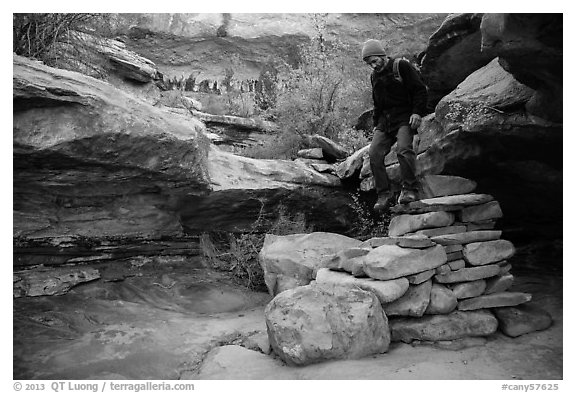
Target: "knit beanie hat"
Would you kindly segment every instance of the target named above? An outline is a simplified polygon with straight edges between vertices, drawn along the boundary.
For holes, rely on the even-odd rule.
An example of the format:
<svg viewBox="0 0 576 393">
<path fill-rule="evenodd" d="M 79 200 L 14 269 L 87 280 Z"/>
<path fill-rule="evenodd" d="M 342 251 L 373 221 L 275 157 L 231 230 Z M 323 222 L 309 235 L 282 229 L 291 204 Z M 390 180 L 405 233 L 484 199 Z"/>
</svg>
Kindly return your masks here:
<svg viewBox="0 0 576 393">
<path fill-rule="evenodd" d="M 362 52 L 362 58 L 364 61 L 367 57 L 372 56 L 385 56 L 386 54 L 383 47 L 379 41 L 372 39 L 366 41 L 363 45 Z"/>
</svg>

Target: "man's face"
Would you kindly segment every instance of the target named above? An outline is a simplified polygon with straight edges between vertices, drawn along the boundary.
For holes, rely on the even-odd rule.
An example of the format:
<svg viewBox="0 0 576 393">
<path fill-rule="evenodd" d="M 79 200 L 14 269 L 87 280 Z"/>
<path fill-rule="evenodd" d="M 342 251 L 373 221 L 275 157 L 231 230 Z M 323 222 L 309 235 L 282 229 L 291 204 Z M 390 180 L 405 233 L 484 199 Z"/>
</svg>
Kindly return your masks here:
<svg viewBox="0 0 576 393">
<path fill-rule="evenodd" d="M 369 56 L 369 57 L 365 59 L 365 62 L 372 68 L 376 71 L 380 71 L 383 69 L 385 65 L 385 61 L 383 57 L 379 56 Z"/>
</svg>

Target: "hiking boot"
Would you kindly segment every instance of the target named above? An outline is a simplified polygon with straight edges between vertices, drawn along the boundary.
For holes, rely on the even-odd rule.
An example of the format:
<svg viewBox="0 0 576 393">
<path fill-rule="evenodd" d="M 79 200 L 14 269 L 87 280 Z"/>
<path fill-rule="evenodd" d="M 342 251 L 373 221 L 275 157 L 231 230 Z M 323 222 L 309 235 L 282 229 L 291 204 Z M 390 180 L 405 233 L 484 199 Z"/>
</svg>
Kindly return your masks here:
<svg viewBox="0 0 576 393">
<path fill-rule="evenodd" d="M 378 196 L 378 200 L 374 206 L 374 211 L 379 214 L 383 213 L 385 210 L 389 209 L 390 206 L 394 204 L 393 195 L 388 193 L 383 193 Z"/>
<path fill-rule="evenodd" d="M 403 189 L 398 199 L 398 203 L 401 204 L 407 204 L 414 201 L 418 200 L 418 197 L 416 192 L 412 190 Z"/>
</svg>

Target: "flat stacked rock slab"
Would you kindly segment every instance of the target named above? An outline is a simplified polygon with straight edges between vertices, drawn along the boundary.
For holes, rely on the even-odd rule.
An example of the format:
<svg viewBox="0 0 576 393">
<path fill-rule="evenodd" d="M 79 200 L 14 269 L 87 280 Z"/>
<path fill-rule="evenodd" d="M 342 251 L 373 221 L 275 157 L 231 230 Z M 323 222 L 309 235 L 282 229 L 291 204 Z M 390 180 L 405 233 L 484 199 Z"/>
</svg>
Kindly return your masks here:
<svg viewBox="0 0 576 393">
<path fill-rule="evenodd" d="M 397 279 L 385 281 L 376 280 L 369 278 L 357 278 L 346 273 L 342 272 L 334 271 L 325 268 L 321 268 L 317 273 L 316 278 L 316 283 L 323 284 L 344 286 L 346 285 L 355 286 L 364 290 L 374 293 L 382 304 L 390 303 L 403 296 L 408 289 L 409 283 L 407 279 L 402 277 Z"/>
<path fill-rule="evenodd" d="M 500 267 L 496 265 L 486 265 L 477 267 L 465 268 L 450 272 L 443 275 L 437 275 L 433 278 L 439 283 L 444 283 L 442 284 L 465 282 L 478 280 L 490 277 L 497 276 L 500 272 Z"/>
<path fill-rule="evenodd" d="M 436 243 L 447 246 L 450 245 L 462 245 L 475 242 L 481 242 L 481 243 L 493 240 L 499 239 L 502 233 L 501 231 L 497 230 L 484 230 L 482 231 L 475 231 L 465 232 L 454 234 L 444 235 L 432 237 L 431 240 Z M 463 248 L 466 250 L 466 247 Z"/>
<path fill-rule="evenodd" d="M 443 211 L 438 212 L 431 212 L 413 215 L 409 214 L 404 214 L 393 217 L 389 226 L 389 236 L 398 236 L 403 235 L 409 232 L 413 232 L 422 229 L 448 226 L 453 223 L 455 219 L 454 215 Z"/>
<path fill-rule="evenodd" d="M 422 191 L 424 199 L 445 196 L 467 194 L 472 193 L 476 188 L 477 184 L 473 181 L 462 177 L 441 175 L 426 175 L 421 180 Z"/>
<path fill-rule="evenodd" d="M 463 251 L 463 259 L 470 265 L 475 266 L 484 265 L 508 259 L 514 255 L 515 251 L 514 245 L 509 241 L 501 239 L 499 240 L 476 242 L 471 242 L 465 245 Z M 480 231 L 483 232 L 501 232 L 499 231 Z"/>
<path fill-rule="evenodd" d="M 454 340 L 468 337 L 487 336 L 497 331 L 498 321 L 490 311 L 481 310 L 468 312 L 457 311 L 444 315 L 426 315 L 420 318 L 402 318 L 390 320 L 390 326 L 392 337 L 392 341 L 400 341 L 409 343 L 414 340 L 429 341 L 439 341 Z"/>
<path fill-rule="evenodd" d="M 440 266 L 446 263 L 446 254 L 442 246 L 436 246 L 424 249 L 409 249 L 396 246 L 391 246 L 385 245 L 376 248 L 369 252 L 364 258 L 364 271 L 368 276 L 378 280 L 388 280 L 411 275 L 426 271 Z"/>
<path fill-rule="evenodd" d="M 475 310 L 489 308 L 513 306 L 525 303 L 531 300 L 531 295 L 526 293 L 516 292 L 501 292 L 480 296 L 459 301 L 458 305 L 458 309 L 464 311 Z"/>
<path fill-rule="evenodd" d="M 472 194 L 455 195 L 424 199 L 410 203 L 406 205 L 397 205 L 391 208 L 391 211 L 396 214 L 419 214 L 428 212 L 443 211 L 454 211 L 461 210 L 466 207 L 485 204 L 492 201 L 493 199 L 492 195 L 482 194 Z"/>
</svg>

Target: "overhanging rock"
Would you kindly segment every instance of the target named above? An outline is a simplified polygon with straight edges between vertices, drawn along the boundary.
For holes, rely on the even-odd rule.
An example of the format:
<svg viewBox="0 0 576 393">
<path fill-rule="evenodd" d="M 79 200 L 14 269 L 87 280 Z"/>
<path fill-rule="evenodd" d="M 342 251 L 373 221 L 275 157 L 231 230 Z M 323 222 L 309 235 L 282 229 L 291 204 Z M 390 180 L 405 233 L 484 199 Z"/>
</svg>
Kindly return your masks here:
<svg viewBox="0 0 576 393">
<path fill-rule="evenodd" d="M 54 259 L 53 263 L 65 263 L 67 258 L 109 256 L 87 245 L 110 246 L 145 241 L 195 241 L 190 237 L 209 230 L 241 231 L 248 229 L 260 218 L 270 226 L 283 205 L 288 212 L 296 208 L 314 228 L 342 231 L 350 226 L 349 220 L 354 218 L 350 197 L 340 189 L 340 179 L 328 174 L 320 174 L 302 163 L 278 160 L 254 160 L 223 152 L 208 143 L 203 123 L 194 117 L 157 108 L 105 82 L 74 72 L 57 69 L 14 55 L 13 83 L 14 235 L 17 240 L 15 263 L 30 264 L 37 260 L 32 255 L 53 255 L 58 247 L 50 239 L 69 238 L 66 257 Z M 83 248 L 76 256 L 71 250 Z"/>
</svg>

